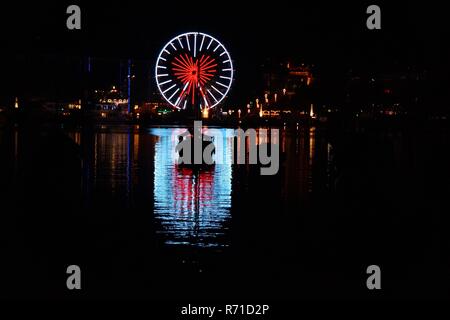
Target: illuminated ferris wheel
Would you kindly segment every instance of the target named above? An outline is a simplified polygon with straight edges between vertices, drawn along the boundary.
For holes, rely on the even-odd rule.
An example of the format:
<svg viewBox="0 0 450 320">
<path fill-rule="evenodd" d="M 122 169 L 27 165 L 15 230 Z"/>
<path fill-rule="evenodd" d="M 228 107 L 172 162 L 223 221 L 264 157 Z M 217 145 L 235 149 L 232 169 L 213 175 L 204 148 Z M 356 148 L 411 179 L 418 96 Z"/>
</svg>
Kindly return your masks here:
<svg viewBox="0 0 450 320">
<path fill-rule="evenodd" d="M 179 109 L 196 108 L 209 109 L 218 105 L 227 95 L 230 89 L 233 78 L 233 66 L 231 58 L 223 44 L 213 37 L 204 33 L 194 32 L 190 32 L 179 35 L 168 42 L 161 51 L 158 57 L 155 70 L 156 83 L 161 94 L 168 103 L 172 106 Z"/>
</svg>

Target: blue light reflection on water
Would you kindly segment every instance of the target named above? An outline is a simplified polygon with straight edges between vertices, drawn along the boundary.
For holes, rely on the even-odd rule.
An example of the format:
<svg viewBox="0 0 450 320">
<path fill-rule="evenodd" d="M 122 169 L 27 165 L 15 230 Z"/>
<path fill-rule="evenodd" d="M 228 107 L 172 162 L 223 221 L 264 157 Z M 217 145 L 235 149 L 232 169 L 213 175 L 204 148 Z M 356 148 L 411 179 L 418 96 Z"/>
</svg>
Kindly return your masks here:
<svg viewBox="0 0 450 320">
<path fill-rule="evenodd" d="M 232 148 L 232 130 L 226 129 L 210 129 L 207 134 L 223 139 L 223 148 L 217 150 L 225 156 L 224 164 L 217 164 L 209 169 L 196 172 L 188 168 L 181 168 L 176 165 L 176 158 L 175 147 L 178 142 L 177 136 L 186 130 L 182 129 L 163 128 L 150 129 L 150 134 L 158 137 L 155 147 L 154 166 L 154 215 L 156 220 L 162 227 L 158 232 L 164 236 L 166 244 L 189 245 L 204 247 L 225 247 L 229 245 L 220 238 L 226 237 L 227 223 L 230 219 L 232 182 L 232 170 L 231 166 Z"/>
</svg>

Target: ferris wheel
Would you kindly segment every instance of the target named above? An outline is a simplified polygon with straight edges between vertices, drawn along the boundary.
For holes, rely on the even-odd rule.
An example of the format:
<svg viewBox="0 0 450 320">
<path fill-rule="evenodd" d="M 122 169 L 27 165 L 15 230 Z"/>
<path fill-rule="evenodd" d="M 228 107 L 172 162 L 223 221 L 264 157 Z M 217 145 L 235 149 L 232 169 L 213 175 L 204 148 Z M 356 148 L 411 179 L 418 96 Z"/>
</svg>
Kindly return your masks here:
<svg viewBox="0 0 450 320">
<path fill-rule="evenodd" d="M 230 89 L 233 79 L 233 64 L 230 56 L 223 44 L 213 37 L 205 33 L 193 32 L 189 32 L 177 36 L 170 40 L 164 47 L 159 54 L 156 65 L 155 70 L 156 83 L 161 94 L 168 103 L 172 106 L 179 109 L 195 108 L 208 109 L 215 107 L 226 97 Z"/>
</svg>

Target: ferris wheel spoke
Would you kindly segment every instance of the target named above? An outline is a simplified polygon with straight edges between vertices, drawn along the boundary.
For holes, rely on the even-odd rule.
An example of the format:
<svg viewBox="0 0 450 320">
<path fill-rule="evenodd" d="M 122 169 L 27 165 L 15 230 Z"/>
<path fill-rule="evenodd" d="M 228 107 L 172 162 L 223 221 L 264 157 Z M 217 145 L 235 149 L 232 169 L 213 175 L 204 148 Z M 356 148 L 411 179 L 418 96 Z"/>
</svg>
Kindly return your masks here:
<svg viewBox="0 0 450 320">
<path fill-rule="evenodd" d="M 179 75 L 175 74 L 179 80 L 181 80 L 183 82 L 187 81 L 189 78 L 188 76 L 181 74 L 183 75 Z"/>
<path fill-rule="evenodd" d="M 204 55 L 202 55 L 199 61 L 200 65 L 202 65 L 204 60 L 206 56 Z"/>
<path fill-rule="evenodd" d="M 181 68 L 172 68 L 172 70 L 174 74 L 174 75 L 179 76 L 185 75 L 186 74 L 186 70 Z"/>
<path fill-rule="evenodd" d="M 216 88 L 215 86 L 211 85 L 212 88 L 222 96 L 224 95 L 221 91 Z"/>
<path fill-rule="evenodd" d="M 189 40 L 187 33 L 185 36 L 187 44 L 188 50 L 191 51 Z"/>
<path fill-rule="evenodd" d="M 183 89 L 183 94 L 185 92 L 187 87 L 189 86 L 190 82 L 188 81 L 185 85 Z"/>
<path fill-rule="evenodd" d="M 176 66 L 187 68 L 189 68 L 189 64 L 187 63 L 183 60 L 181 60 L 177 57 L 175 57 L 175 61 L 172 62 L 173 66 L 174 64 L 175 66 L 177 61 L 180 65 L 178 65 Z M 183 59 L 183 57 L 184 56 L 180 55 L 180 58 Z"/>
<path fill-rule="evenodd" d="M 215 59 L 210 59 L 212 60 L 207 60 L 203 61 L 202 65 L 201 66 L 205 68 L 206 67 L 210 66 L 211 64 L 215 63 Z"/>
<path fill-rule="evenodd" d="M 177 39 L 182 49 L 184 49 L 184 47 L 179 37 Z"/>
<path fill-rule="evenodd" d="M 174 75 L 183 83 L 187 82 L 188 80 L 189 82 L 190 76 L 190 75 L 184 72 L 180 73 L 175 73 Z"/>
<path fill-rule="evenodd" d="M 204 67 L 205 66 L 201 67 L 201 70 L 205 71 L 206 73 L 206 71 L 211 72 L 207 70 L 210 70 L 218 66 L 216 65 L 218 64 L 212 64 L 214 65 L 211 65 Z"/>
<path fill-rule="evenodd" d="M 200 76 L 213 76 L 215 74 L 216 70 L 214 69 L 209 69 L 207 70 L 201 69 L 201 73 Z"/>
<path fill-rule="evenodd" d="M 190 77 L 185 75 L 183 76 L 178 77 L 181 82 L 184 83 L 189 82 L 190 78 Z"/>
<path fill-rule="evenodd" d="M 215 74 L 215 70 L 210 70 L 208 71 L 202 71 L 200 75 L 201 78 L 205 77 L 210 78 L 212 78 Z"/>
<path fill-rule="evenodd" d="M 174 68 L 171 70 L 173 70 L 175 75 L 179 76 L 180 75 L 189 75 L 189 71 L 188 71 L 184 69 Z"/>
<path fill-rule="evenodd" d="M 168 98 L 169 102 L 176 94 L 180 89 L 181 88 L 177 88 L 177 90 Z"/>
<path fill-rule="evenodd" d="M 178 77 L 179 76 L 183 76 L 187 74 L 187 73 L 185 69 L 174 68 L 171 70 L 175 73 L 173 74 Z"/>
<path fill-rule="evenodd" d="M 165 81 L 161 83 L 160 84 L 160 85 L 164 85 L 168 83 L 172 82 L 171 78 L 170 80 Z"/>
<path fill-rule="evenodd" d="M 205 95 L 203 95 L 203 97 L 205 104 L 206 107 L 209 107 L 209 104 L 207 100 Z"/>
<path fill-rule="evenodd" d="M 181 103 L 185 97 L 185 89 L 183 89 L 180 94 L 179 94 L 177 99 L 175 103 L 175 106 L 178 107 Z"/>
<path fill-rule="evenodd" d="M 181 60 L 184 62 L 187 67 L 188 68 L 192 66 L 191 61 L 190 63 L 189 57 L 186 53 L 183 57 L 183 55 L 180 55 Z"/>
<path fill-rule="evenodd" d="M 192 67 L 196 65 L 195 64 L 192 57 L 188 57 L 186 53 L 186 58 L 188 59 L 190 64 Z"/>
<path fill-rule="evenodd" d="M 196 57 L 197 53 L 197 33 L 195 33 L 194 36 L 194 58 Z"/>
<path fill-rule="evenodd" d="M 216 71 L 215 66 L 212 66 L 208 68 L 202 68 L 201 71 L 202 73 L 206 73 L 215 74 L 217 70 Z"/>
<path fill-rule="evenodd" d="M 205 38 L 205 34 L 204 36 L 203 34 L 201 44 L 200 43 L 199 53 L 201 51 L 204 43 Z"/>
<path fill-rule="evenodd" d="M 204 100 L 206 108 L 207 107 L 209 107 L 209 104 L 206 96 L 203 91 L 201 87 L 200 86 L 200 91 Z"/>
<path fill-rule="evenodd" d="M 202 75 L 200 78 L 203 83 L 204 83 L 211 80 L 213 76 L 214 75 Z"/>
<path fill-rule="evenodd" d="M 205 69 L 201 68 L 200 71 L 200 76 L 205 75 L 211 75 L 211 76 L 215 74 L 216 70 L 211 68 L 212 69 Z"/>
<path fill-rule="evenodd" d="M 204 59 L 202 61 L 203 65 L 204 64 L 209 62 L 210 61 L 215 59 L 213 58 L 209 55 L 203 55 Z"/>
<path fill-rule="evenodd" d="M 181 68 L 172 68 L 172 71 L 175 71 L 175 75 L 182 75 L 187 73 L 187 71 L 185 69 Z"/>
<path fill-rule="evenodd" d="M 205 85 L 208 80 L 209 79 L 205 76 L 201 76 L 203 77 L 200 77 L 200 83 L 201 85 Z"/>
<path fill-rule="evenodd" d="M 208 59 L 213 59 L 208 55 L 203 55 L 201 61 L 200 59 L 200 63 L 205 64 L 210 60 Z"/>
<path fill-rule="evenodd" d="M 217 98 L 213 95 L 209 89 L 207 91 L 212 97 L 216 103 L 218 102 Z"/>
<path fill-rule="evenodd" d="M 186 83 L 186 84 L 180 94 L 177 100 L 179 102 L 175 103 L 178 106 L 183 100 L 184 99 L 186 98 L 186 89 L 189 83 Z"/>
<path fill-rule="evenodd" d="M 227 87 L 226 85 L 221 83 L 222 82 L 216 81 L 217 84 L 227 89 L 228 89 L 228 85 Z"/>
<path fill-rule="evenodd" d="M 176 52 L 177 50 L 177 49 L 175 45 L 171 42 L 170 44 L 173 48 Z"/>
<path fill-rule="evenodd" d="M 189 70 L 185 67 L 179 65 L 175 63 L 174 64 L 174 68 L 173 66 L 172 71 L 188 72 Z"/>
<path fill-rule="evenodd" d="M 200 70 L 201 73 L 216 73 L 216 69 L 214 68 L 218 65 L 212 65 L 208 67 L 201 67 Z"/>
<path fill-rule="evenodd" d="M 201 75 L 200 78 L 202 80 L 205 82 L 209 82 L 214 76 L 214 74 L 211 74 L 205 73 Z"/>
<path fill-rule="evenodd" d="M 176 101 L 175 104 L 177 106 L 178 106 L 181 98 L 181 96 L 179 96 Z"/>
<path fill-rule="evenodd" d="M 210 50 L 209 49 L 211 45 L 214 40 L 212 37 L 208 45 L 206 50 Z"/>
<path fill-rule="evenodd" d="M 161 93 L 163 93 L 164 94 L 169 91 L 175 87 L 176 87 L 176 84 L 173 85 Z"/>
<path fill-rule="evenodd" d="M 210 74 L 212 75 L 216 73 L 216 69 L 213 68 L 215 67 L 210 67 L 212 68 L 206 68 L 208 69 L 202 68 L 200 70 L 201 74 Z"/>
</svg>

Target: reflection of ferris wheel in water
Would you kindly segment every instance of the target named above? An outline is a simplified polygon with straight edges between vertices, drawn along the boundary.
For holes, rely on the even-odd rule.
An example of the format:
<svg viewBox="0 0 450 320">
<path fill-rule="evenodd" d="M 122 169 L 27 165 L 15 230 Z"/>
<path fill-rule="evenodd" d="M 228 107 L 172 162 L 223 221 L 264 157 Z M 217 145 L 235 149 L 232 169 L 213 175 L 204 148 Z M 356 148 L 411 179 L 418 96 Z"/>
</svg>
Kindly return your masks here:
<svg viewBox="0 0 450 320">
<path fill-rule="evenodd" d="M 159 91 L 167 102 L 174 107 L 180 109 L 209 109 L 214 107 L 220 103 L 226 96 L 230 89 L 233 78 L 233 66 L 232 61 L 228 52 L 222 44 L 216 39 L 207 34 L 195 32 L 190 32 L 179 35 L 168 42 L 161 51 L 158 57 L 155 69 L 156 80 Z"/>
</svg>

